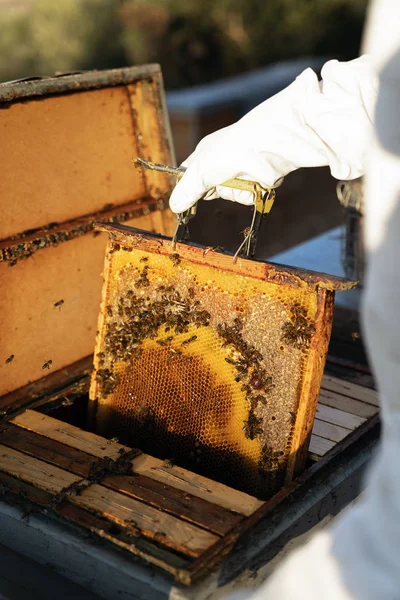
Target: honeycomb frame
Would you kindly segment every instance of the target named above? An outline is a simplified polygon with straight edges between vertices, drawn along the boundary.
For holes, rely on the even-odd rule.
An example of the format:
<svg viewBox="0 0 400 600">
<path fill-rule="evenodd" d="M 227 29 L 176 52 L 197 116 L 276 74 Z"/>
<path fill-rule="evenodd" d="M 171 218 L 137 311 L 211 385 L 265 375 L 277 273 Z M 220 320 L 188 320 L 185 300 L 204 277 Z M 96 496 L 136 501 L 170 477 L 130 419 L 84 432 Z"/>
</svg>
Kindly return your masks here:
<svg viewBox="0 0 400 600">
<path fill-rule="evenodd" d="M 332 325 L 334 291 L 352 288 L 355 282 L 239 257 L 235 264 L 230 255 L 194 245 L 178 244 L 174 249 L 171 240 L 124 226 L 102 226 L 109 234 L 104 273 L 104 281 L 90 393 L 90 415 L 97 432 L 103 435 L 118 435 L 123 442 L 211 478 L 266 500 L 304 468 Z"/>
</svg>

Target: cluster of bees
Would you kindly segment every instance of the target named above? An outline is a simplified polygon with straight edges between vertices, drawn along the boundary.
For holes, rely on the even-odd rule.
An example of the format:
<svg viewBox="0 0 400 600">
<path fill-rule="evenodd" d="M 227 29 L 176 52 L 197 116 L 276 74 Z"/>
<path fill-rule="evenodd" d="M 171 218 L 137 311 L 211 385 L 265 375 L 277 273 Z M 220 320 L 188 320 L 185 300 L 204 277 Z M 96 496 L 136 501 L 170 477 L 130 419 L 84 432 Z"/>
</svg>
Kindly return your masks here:
<svg viewBox="0 0 400 600">
<path fill-rule="evenodd" d="M 256 416 L 255 411 L 259 403 L 266 405 L 267 401 L 267 395 L 274 387 L 272 377 L 267 374 L 266 370 L 262 365 L 263 358 L 260 352 L 244 340 L 242 335 L 243 323 L 239 318 L 235 318 L 232 327 L 222 323 L 217 325 L 217 332 L 224 340 L 222 346 L 232 346 L 239 356 L 237 359 L 228 358 L 224 359 L 235 367 L 237 374 L 235 380 L 242 383 L 241 390 L 246 392 L 246 398 L 250 405 L 248 418 L 244 423 L 243 430 L 246 437 L 252 440 L 263 433 L 262 423 L 262 419 Z"/>
<path fill-rule="evenodd" d="M 58 246 L 60 243 L 74 239 L 94 230 L 96 218 L 88 222 L 64 231 L 51 231 L 61 225 L 58 223 L 51 223 L 44 229 L 36 229 L 28 230 L 11 238 L 11 240 L 25 238 L 37 234 L 39 236 L 29 241 L 23 241 L 0 250 L 0 261 L 8 262 L 9 266 L 14 266 L 18 261 L 28 258 L 40 250 L 47 247 Z M 143 215 L 143 208 L 130 211 L 126 211 L 107 217 L 101 214 L 101 220 L 106 223 L 115 224 L 122 223 L 133 218 L 138 217 Z M 111 206 L 105 206 L 102 210 L 110 210 Z M 101 232 L 93 232 L 95 236 Z"/>
<path fill-rule="evenodd" d="M 169 347 L 175 335 L 189 332 L 189 325 L 202 326 L 209 326 L 211 316 L 209 312 L 202 309 L 200 301 L 195 299 L 194 289 L 190 288 L 185 297 L 172 286 L 161 285 L 154 289 L 158 294 L 152 298 L 150 296 L 138 295 L 132 290 L 119 297 L 117 306 L 114 310 L 110 304 L 105 307 L 110 319 L 107 323 L 104 339 L 104 351 L 97 354 L 99 365 L 96 376 L 101 396 L 107 396 L 116 388 L 120 381 L 120 376 L 113 373 L 111 369 L 106 367 L 106 362 L 110 365 L 117 361 L 132 363 L 133 359 L 139 358 L 142 352 L 141 346 L 144 340 L 157 338 L 160 327 L 164 326 L 165 332 L 169 334 L 165 339 L 158 339 L 157 343 L 161 346 Z M 135 282 L 135 287 L 140 289 L 149 285 L 148 277 L 149 267 L 146 263 Z M 184 356 L 182 351 L 176 348 L 170 348 L 170 360 L 178 359 L 182 361 L 190 360 L 191 357 Z M 193 343 L 198 337 L 193 335 L 181 343 L 183 347 Z"/>
<path fill-rule="evenodd" d="M 312 337 L 315 332 L 315 327 L 309 320 L 306 309 L 302 307 L 299 303 L 293 303 L 290 308 L 292 315 L 288 322 L 283 325 L 282 332 L 281 341 L 299 350 L 309 347 Z"/>
<path fill-rule="evenodd" d="M 280 464 L 285 455 L 284 451 L 279 451 L 275 450 L 267 444 L 265 444 L 262 449 L 262 455 L 258 465 L 259 473 L 266 483 L 267 485 L 270 479 L 269 486 L 274 489 L 269 490 L 272 492 L 283 484 L 284 472 L 281 468 Z M 277 474 L 280 470 L 282 472 L 281 481 L 277 478 Z"/>
</svg>

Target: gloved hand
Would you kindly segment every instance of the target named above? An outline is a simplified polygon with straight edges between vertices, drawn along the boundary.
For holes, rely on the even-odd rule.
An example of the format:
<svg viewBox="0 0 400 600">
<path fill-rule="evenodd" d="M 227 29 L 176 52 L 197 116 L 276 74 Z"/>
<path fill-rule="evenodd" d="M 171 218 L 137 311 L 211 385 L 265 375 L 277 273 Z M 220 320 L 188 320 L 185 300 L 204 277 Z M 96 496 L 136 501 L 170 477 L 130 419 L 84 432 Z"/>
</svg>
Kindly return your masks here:
<svg viewBox="0 0 400 600">
<path fill-rule="evenodd" d="M 292 84 L 251 111 L 236 123 L 204 138 L 190 157 L 182 165 L 188 169 L 171 194 L 170 207 L 177 214 L 186 210 L 204 196 L 208 199 L 219 197 L 249 205 L 253 203 L 253 197 L 247 192 L 220 187 L 221 183 L 235 177 L 257 181 L 266 188 L 276 187 L 288 173 L 301 167 L 329 165 L 333 176 L 343 180 L 356 178 L 363 174 L 367 141 L 372 129 L 371 118 L 377 91 L 377 85 L 368 56 L 345 63 L 330 61 L 323 66 L 321 83 L 311 69 L 305 70 Z"/>
</svg>

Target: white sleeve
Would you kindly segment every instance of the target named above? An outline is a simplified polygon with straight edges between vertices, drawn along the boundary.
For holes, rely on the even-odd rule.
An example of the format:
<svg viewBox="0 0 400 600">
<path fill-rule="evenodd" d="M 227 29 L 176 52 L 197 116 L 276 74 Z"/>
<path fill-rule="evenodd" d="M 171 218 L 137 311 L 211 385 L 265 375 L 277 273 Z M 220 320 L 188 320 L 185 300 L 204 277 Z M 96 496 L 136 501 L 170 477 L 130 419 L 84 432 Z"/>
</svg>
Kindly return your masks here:
<svg viewBox="0 0 400 600">
<path fill-rule="evenodd" d="M 400 480 L 399 476 L 400 448 L 400 271 L 398 262 L 400 254 L 400 3 L 396 0 L 380 0 L 373 4 L 366 36 L 366 51 L 370 53 L 380 79 L 374 122 L 375 126 L 367 158 L 366 191 L 368 268 L 363 310 L 363 318 L 369 353 L 378 383 L 383 421 L 383 438 L 380 451 L 370 472 L 367 489 L 356 504 L 339 517 L 335 525 L 318 534 L 300 550 L 289 558 L 252 598 L 259 600 L 333 599 L 338 600 L 395 600 L 400 598 Z"/>
<path fill-rule="evenodd" d="M 308 95 L 304 113 L 304 117 L 307 127 L 314 131 L 324 145 L 328 164 L 332 174 L 335 178 L 345 180 L 357 178 L 364 174 L 365 170 L 368 141 L 371 137 L 373 129 L 372 120 L 377 92 L 377 79 L 372 66 L 372 62 L 369 56 L 365 56 L 348 62 L 330 61 L 324 65 L 321 73 L 320 92 Z"/>
</svg>

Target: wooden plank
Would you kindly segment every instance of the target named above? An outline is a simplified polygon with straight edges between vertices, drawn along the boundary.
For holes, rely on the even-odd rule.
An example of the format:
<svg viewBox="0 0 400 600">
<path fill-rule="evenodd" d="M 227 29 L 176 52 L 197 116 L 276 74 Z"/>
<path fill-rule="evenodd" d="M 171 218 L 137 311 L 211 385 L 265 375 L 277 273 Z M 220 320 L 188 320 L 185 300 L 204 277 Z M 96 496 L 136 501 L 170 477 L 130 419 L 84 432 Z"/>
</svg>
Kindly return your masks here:
<svg viewBox="0 0 400 600">
<path fill-rule="evenodd" d="M 312 433 L 309 448 L 309 453 L 314 454 L 319 457 L 323 456 L 328 451 L 335 446 L 335 442 L 319 436 Z"/>
<path fill-rule="evenodd" d="M 245 516 L 252 514 L 261 505 L 262 501 L 224 485 L 178 467 L 165 467 L 163 461 L 143 454 L 133 459 L 133 470 L 137 473 L 170 485 L 175 488 L 212 503 Z M 115 459 L 120 456 L 119 449 L 129 450 L 129 448 L 116 443 L 110 444 L 102 437 L 61 422 L 53 418 L 28 409 L 11 421 L 17 425 L 98 457 L 103 457 L 107 456 Z"/>
<path fill-rule="evenodd" d="M 133 459 L 133 466 L 134 472 L 151 478 L 170 485 L 175 488 L 181 490 L 199 498 L 206 500 L 229 510 L 248 516 L 261 506 L 264 502 L 254 497 L 179 467 L 175 466 L 165 467 L 163 461 L 145 454 L 143 454 Z"/>
<path fill-rule="evenodd" d="M 40 505 L 47 505 L 52 500 L 53 496 L 52 494 L 27 483 L 8 474 L 0 471 L 0 488 L 11 492 L 24 499 L 26 499 Z"/>
<path fill-rule="evenodd" d="M 378 408 L 372 405 L 328 390 L 320 389 L 319 405 L 329 406 L 366 419 L 372 416 L 378 412 Z"/>
<path fill-rule="evenodd" d="M 15 409 L 21 409 L 40 401 L 58 394 L 68 396 L 80 387 L 82 395 L 89 387 L 88 377 L 93 367 L 93 357 L 89 356 L 62 369 L 48 373 L 45 377 L 41 379 L 0 397 L 0 410 Z"/>
<path fill-rule="evenodd" d="M 72 473 L 86 478 L 89 474 L 91 465 L 99 460 L 86 453 L 56 441 L 9 423 L 3 426 L 0 432 L 0 442 L 4 445 L 54 465 Z"/>
<path fill-rule="evenodd" d="M 351 430 L 319 420 L 320 419 L 315 419 L 313 429 L 313 433 L 334 442 L 338 442 L 345 438 L 351 431 Z"/>
<path fill-rule="evenodd" d="M 354 288 L 358 283 L 343 278 L 298 268 L 261 261 L 250 260 L 239 257 L 236 262 L 232 261 L 232 255 L 218 251 L 210 252 L 204 257 L 204 247 L 178 243 L 174 245 L 171 240 L 163 240 L 161 247 L 159 238 L 150 234 L 142 235 L 138 244 L 137 234 L 123 225 L 114 225 L 104 224 L 98 229 L 114 234 L 114 242 L 125 246 L 163 255 L 169 255 L 173 252 L 177 252 L 182 259 L 206 266 L 211 266 L 217 269 L 251 277 L 275 284 L 279 283 L 282 288 L 289 287 L 299 289 L 316 291 L 324 289 L 334 291 L 340 291 Z"/>
<path fill-rule="evenodd" d="M 111 443 L 103 437 L 97 435 L 80 429 L 74 426 L 62 422 L 47 415 L 42 414 L 32 410 L 28 410 L 14 418 L 11 422 L 19 426 L 87 453 L 87 454 L 101 458 L 108 457 L 115 459 L 119 458 L 121 454 L 120 450 L 129 451 L 131 449 L 118 443 Z"/>
<path fill-rule="evenodd" d="M 354 383 L 349 382 L 329 375 L 324 375 L 322 383 L 322 388 L 328 390 L 339 393 L 345 396 L 356 399 L 369 404 L 379 407 L 379 397 L 377 392 Z"/>
<path fill-rule="evenodd" d="M 110 475 L 101 481 L 102 485 L 135 498 L 173 515 L 193 523 L 218 535 L 224 535 L 242 520 L 239 515 L 197 497 L 145 476 L 136 474 L 135 476 Z"/>
<path fill-rule="evenodd" d="M 67 501 L 57 508 L 57 513 L 69 521 L 82 527 L 86 530 L 94 531 L 102 538 L 109 539 L 113 544 L 124 548 L 132 553 L 144 555 L 144 558 L 153 562 L 162 562 L 161 567 L 171 566 L 175 568 L 185 568 L 190 564 L 190 560 L 180 555 L 174 554 L 164 548 L 156 546 L 149 541 L 143 538 L 136 538 L 133 540 L 131 531 L 127 533 L 123 527 L 117 525 L 113 522 L 92 513 L 82 508 Z"/>
<path fill-rule="evenodd" d="M 354 430 L 363 423 L 366 419 L 338 409 L 318 404 L 317 409 L 316 415 L 319 420 L 336 425 L 344 427 L 347 429 Z"/>
<path fill-rule="evenodd" d="M 218 536 L 197 527 L 127 496 L 104 487 L 97 484 L 93 484 L 79 495 L 70 498 L 70 502 L 100 513 L 110 520 L 127 527 L 131 526 L 132 530 L 155 540 L 161 545 L 173 548 L 179 552 L 194 557 L 198 556 L 208 548 L 218 541 Z"/>
<path fill-rule="evenodd" d="M 58 493 L 65 488 L 80 481 L 83 481 L 81 477 L 74 475 L 54 466 L 33 458 L 11 448 L 7 448 L 6 446 L 0 445 L 0 460 L 1 470 L 26 482 L 31 483 L 39 488 L 52 493 Z"/>
</svg>

